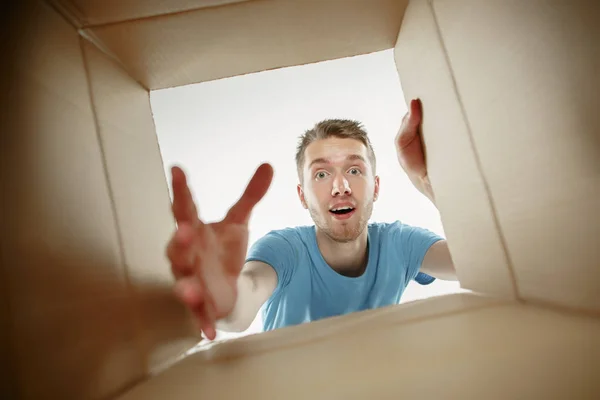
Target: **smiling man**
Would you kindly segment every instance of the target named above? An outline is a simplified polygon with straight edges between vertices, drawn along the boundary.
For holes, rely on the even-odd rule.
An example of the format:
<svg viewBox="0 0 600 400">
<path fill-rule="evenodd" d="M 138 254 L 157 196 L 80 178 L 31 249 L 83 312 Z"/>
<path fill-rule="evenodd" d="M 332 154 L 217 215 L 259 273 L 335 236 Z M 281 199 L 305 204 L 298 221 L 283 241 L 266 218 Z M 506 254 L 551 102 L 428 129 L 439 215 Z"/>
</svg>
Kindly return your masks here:
<svg viewBox="0 0 600 400">
<path fill-rule="evenodd" d="M 397 222 L 382 223 L 369 222 L 374 205 L 379 195 L 379 178 L 376 173 L 376 157 L 366 132 L 358 122 L 346 120 L 326 120 L 317 124 L 300 138 L 296 158 L 299 181 L 297 188 L 299 200 L 314 221 L 314 225 L 275 230 L 258 240 L 247 253 L 248 233 L 247 225 L 252 209 L 269 189 L 273 170 L 266 164 L 259 167 L 243 195 L 221 222 L 206 225 L 199 219 L 182 170 L 173 168 L 173 211 L 178 227 L 169 244 L 167 251 L 176 280 L 176 294 L 196 315 L 200 328 L 209 339 L 215 338 L 215 328 L 230 331 L 246 330 L 262 307 L 264 314 L 264 329 L 269 330 L 349 313 L 398 303 L 411 279 L 426 285 L 435 279 L 456 280 L 446 240 L 427 230 Z M 436 204 L 428 177 L 420 135 L 421 103 L 414 99 L 395 140 L 398 160 L 416 188 Z"/>
</svg>

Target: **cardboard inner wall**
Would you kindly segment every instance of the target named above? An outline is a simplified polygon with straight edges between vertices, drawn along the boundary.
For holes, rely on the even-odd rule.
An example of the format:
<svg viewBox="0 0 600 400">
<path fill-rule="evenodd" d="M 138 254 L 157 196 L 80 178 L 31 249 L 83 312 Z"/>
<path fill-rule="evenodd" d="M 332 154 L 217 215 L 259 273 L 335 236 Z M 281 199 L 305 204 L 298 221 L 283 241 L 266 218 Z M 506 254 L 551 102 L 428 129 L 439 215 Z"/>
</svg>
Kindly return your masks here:
<svg viewBox="0 0 600 400">
<path fill-rule="evenodd" d="M 9 320 L 2 323 L 11 339 L 7 346 L 13 357 L 13 376 L 21 398 L 107 398 L 127 388 L 167 361 L 174 358 L 196 341 L 184 309 L 170 296 L 171 278 L 164 257 L 164 240 L 174 227 L 169 219 L 169 199 L 151 116 L 147 92 L 100 53 L 86 44 L 75 29 L 60 15 L 44 2 L 28 1 L 10 9 L 10 29 L 3 29 L 3 47 L 8 64 L 3 66 L 2 131 L 2 239 L 3 295 L 8 303 Z"/>
<path fill-rule="evenodd" d="M 455 258 L 462 287 L 477 291 L 522 299 L 600 314 L 600 214 L 597 207 L 600 194 L 600 43 L 600 3 L 582 0 L 576 1 L 521 2 L 517 1 L 489 2 L 440 0 L 410 2 L 396 48 L 396 60 L 406 98 L 421 97 L 425 108 L 423 131 L 429 156 L 429 169 L 452 253 Z"/>
<path fill-rule="evenodd" d="M 571 316 L 551 310 L 468 294 L 453 294 L 382 309 L 366 311 L 291 328 L 286 328 L 219 344 L 208 350 L 192 354 L 159 375 L 125 393 L 119 400 L 140 400 L 212 398 L 235 399 L 310 399 L 436 399 L 441 398 L 464 399 L 595 399 L 600 390 L 596 372 L 600 366 L 600 320 L 596 318 Z"/>
<path fill-rule="evenodd" d="M 149 93 L 88 41 L 82 39 L 85 63 L 88 70 L 92 102 L 97 123 L 98 140 L 104 157 L 109 188 L 122 245 L 122 254 L 129 284 L 133 290 L 133 299 L 139 312 L 139 335 L 144 353 L 150 359 L 144 360 L 147 366 L 158 366 L 170 360 L 173 356 L 193 345 L 198 339 L 192 333 L 194 328 L 184 309 L 174 298 L 171 285 L 172 277 L 169 264 L 165 256 L 165 246 L 175 228 L 171 212 L 170 198 L 150 107 Z M 186 327 L 181 327 L 184 321 L 189 321 Z"/>
<path fill-rule="evenodd" d="M 76 27 L 87 27 L 152 17 L 184 12 L 197 9 L 220 6 L 228 4 L 252 0 L 135 0 L 50 0 L 54 6 L 72 16 L 77 23 Z"/>
<path fill-rule="evenodd" d="M 85 32 L 102 48 L 119 59 L 133 78 L 149 89 L 157 89 L 194 83 L 271 69 L 351 56 L 393 48 L 395 43 L 407 0 L 298 1 L 280 0 L 250 0 L 217 7 L 202 8 L 165 16 L 137 19 L 86 28 Z"/>
<path fill-rule="evenodd" d="M 27 0 L 3 14 L 2 63 L 1 131 L 2 245 L 2 355 L 12 360 L 1 389 L 17 398 L 112 398 L 146 379 L 124 398 L 193 397 L 212 394 L 263 398 L 267 395 L 306 398 L 317 392 L 325 397 L 382 397 L 388 394 L 434 398 L 451 392 L 458 397 L 592 397 L 600 391 L 594 373 L 600 366 L 599 319 L 577 315 L 575 309 L 598 315 L 600 300 L 597 238 L 600 222 L 594 206 L 599 194 L 598 42 L 600 22 L 597 3 L 588 1 L 560 2 L 411 1 L 403 22 L 405 1 L 313 2 L 255 0 L 203 8 L 208 2 L 176 1 L 166 11 L 159 2 L 114 3 L 117 12 L 105 11 L 97 0 L 45 2 Z M 421 97 L 425 107 L 424 132 L 431 178 L 462 286 L 504 299 L 458 295 L 327 320 L 236 341 L 186 359 L 148 380 L 149 374 L 164 366 L 196 340 L 184 311 L 170 296 L 171 278 L 162 255 L 164 242 L 170 233 L 169 201 L 146 90 L 375 51 L 396 45 L 396 61 L 406 98 Z M 562 312 L 507 301 L 513 298 L 560 308 Z"/>
<path fill-rule="evenodd" d="M 423 134 L 426 148 L 429 174 L 436 195 L 436 205 L 440 212 L 452 255 L 462 287 L 507 298 L 516 298 L 516 291 L 493 207 L 490 202 L 484 178 L 481 173 L 469 134 L 469 128 L 465 121 L 455 86 L 453 74 L 448 63 L 429 0 L 410 3 L 405 12 L 405 16 L 395 49 L 395 61 L 407 104 L 413 98 L 421 98 L 424 107 L 423 122 Z"/>
</svg>

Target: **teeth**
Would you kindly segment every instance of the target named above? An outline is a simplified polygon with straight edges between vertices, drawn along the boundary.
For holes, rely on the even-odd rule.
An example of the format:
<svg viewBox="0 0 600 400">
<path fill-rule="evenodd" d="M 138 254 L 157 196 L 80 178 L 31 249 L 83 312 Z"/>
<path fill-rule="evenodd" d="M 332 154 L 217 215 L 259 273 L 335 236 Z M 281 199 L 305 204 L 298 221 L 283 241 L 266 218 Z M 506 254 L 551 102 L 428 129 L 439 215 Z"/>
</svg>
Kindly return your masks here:
<svg viewBox="0 0 600 400">
<path fill-rule="evenodd" d="M 353 209 L 351 208 L 353 207 L 344 206 L 346 207 L 335 208 L 330 211 L 333 211 L 349 210 Z"/>
</svg>

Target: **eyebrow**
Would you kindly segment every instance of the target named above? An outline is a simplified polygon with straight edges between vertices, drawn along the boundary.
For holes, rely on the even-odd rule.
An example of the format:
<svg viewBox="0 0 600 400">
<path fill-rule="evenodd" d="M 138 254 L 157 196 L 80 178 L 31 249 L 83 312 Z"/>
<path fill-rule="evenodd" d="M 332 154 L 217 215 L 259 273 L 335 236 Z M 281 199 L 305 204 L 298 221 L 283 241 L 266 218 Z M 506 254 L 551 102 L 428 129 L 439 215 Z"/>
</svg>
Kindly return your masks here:
<svg viewBox="0 0 600 400">
<path fill-rule="evenodd" d="M 317 158 L 312 161 L 309 166 L 309 170 L 314 164 L 329 164 L 332 162 L 328 159 L 324 158 Z M 358 154 L 351 154 L 346 157 L 346 160 L 351 161 L 353 161 L 358 160 L 363 162 L 366 163 L 366 161 L 364 157 Z"/>
</svg>

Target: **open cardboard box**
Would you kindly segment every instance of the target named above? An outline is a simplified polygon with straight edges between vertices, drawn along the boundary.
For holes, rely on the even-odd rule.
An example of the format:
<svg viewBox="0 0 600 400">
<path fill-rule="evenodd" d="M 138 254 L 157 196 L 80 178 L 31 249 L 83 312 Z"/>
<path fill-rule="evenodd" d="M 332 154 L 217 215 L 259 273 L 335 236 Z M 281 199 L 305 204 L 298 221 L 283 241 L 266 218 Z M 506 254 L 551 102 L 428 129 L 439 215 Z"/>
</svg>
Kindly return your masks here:
<svg viewBox="0 0 600 400">
<path fill-rule="evenodd" d="M 337 398 L 579 398 L 600 398 L 600 117 L 600 7 L 596 1 L 362 0 L 24 0 L 3 3 L 1 128 L 2 198 L 2 305 L 1 310 L 2 398 L 40 399 Z M 149 102 L 149 91 L 259 71 L 367 53 L 392 48 L 406 98 L 421 97 L 425 108 L 423 128 L 430 173 L 445 230 L 462 286 L 473 291 L 349 315 L 233 340 L 187 355 L 199 339 L 187 313 L 171 296 L 172 281 L 163 248 L 173 229 L 168 191 Z"/>
</svg>

